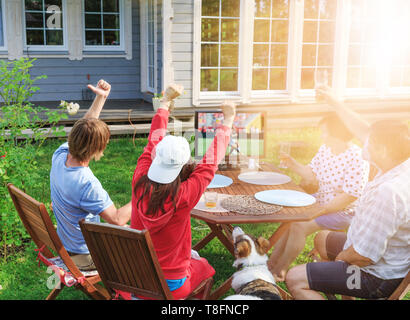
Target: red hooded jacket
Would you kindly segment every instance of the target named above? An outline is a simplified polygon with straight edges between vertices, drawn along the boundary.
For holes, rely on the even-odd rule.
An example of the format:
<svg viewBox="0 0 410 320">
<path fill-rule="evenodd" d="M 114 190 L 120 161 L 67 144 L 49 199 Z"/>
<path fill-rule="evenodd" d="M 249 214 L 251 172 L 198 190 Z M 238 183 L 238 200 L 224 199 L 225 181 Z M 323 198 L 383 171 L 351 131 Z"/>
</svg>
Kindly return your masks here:
<svg viewBox="0 0 410 320">
<path fill-rule="evenodd" d="M 148 197 L 142 200 L 141 205 L 137 209 L 137 201 L 143 192 L 142 188 L 135 193 L 134 187 L 139 178 L 146 175 L 154 157 L 156 146 L 166 134 L 169 112 L 164 109 L 159 109 L 153 118 L 147 145 L 139 159 L 133 177 L 132 208 L 131 227 L 138 230 L 147 229 L 150 233 L 159 262 L 166 279 L 180 279 L 186 277 L 191 258 L 191 228 L 190 213 L 213 178 L 220 162 L 224 157 L 230 138 L 230 127 L 223 126 L 217 130 L 214 140 L 208 149 L 205 155 L 188 179 L 181 184 L 176 201 L 176 212 L 170 197 L 164 204 L 166 214 L 145 215 L 148 205 Z"/>
</svg>

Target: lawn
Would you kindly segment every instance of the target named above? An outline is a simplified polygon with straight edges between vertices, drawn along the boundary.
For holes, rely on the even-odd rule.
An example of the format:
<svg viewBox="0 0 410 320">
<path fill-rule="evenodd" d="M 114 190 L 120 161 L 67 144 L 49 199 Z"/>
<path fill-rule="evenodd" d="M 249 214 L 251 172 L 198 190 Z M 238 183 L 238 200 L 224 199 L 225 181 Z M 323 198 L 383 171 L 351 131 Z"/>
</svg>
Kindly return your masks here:
<svg viewBox="0 0 410 320">
<path fill-rule="evenodd" d="M 131 189 L 131 179 L 138 157 L 141 153 L 146 143 L 146 138 L 137 138 L 134 142 L 130 137 L 111 140 L 101 161 L 90 163 L 91 169 L 101 182 L 103 186 L 108 192 L 117 207 L 121 206 L 130 201 Z M 0 300 L 11 299 L 44 299 L 49 291 L 46 286 L 47 280 L 50 276 L 42 264 L 39 268 L 36 259 L 35 245 L 28 241 L 24 247 L 16 249 L 14 253 L 6 259 L 0 260 Z M 277 164 L 277 144 L 280 140 L 297 141 L 302 141 L 306 144 L 292 149 L 292 155 L 301 162 L 308 163 L 317 150 L 320 144 L 320 139 L 318 130 L 314 128 L 307 128 L 298 130 L 276 132 L 268 134 L 269 141 L 266 156 L 267 160 Z M 220 285 L 235 271 L 232 266 L 233 258 L 218 240 L 214 239 L 204 248 L 200 252 L 201 256 L 205 257 L 216 270 L 214 289 Z M 44 153 L 39 161 L 39 187 L 35 190 L 29 190 L 30 195 L 49 206 L 50 201 L 49 174 L 51 163 L 51 157 L 54 151 L 65 140 L 49 140 L 44 146 Z M 278 224 L 265 224 L 263 225 L 248 225 L 242 226 L 245 231 L 257 236 L 262 235 L 268 238 L 278 226 Z M 209 232 L 207 225 L 197 220 L 192 219 L 192 229 L 193 243 L 197 242 Z M 57 299 L 89 299 L 84 294 L 72 288 L 65 288 Z M 292 265 L 300 264 L 308 262 L 307 253 L 312 249 L 314 234 L 308 238 L 304 250 Z M 288 172 L 297 183 L 299 181 L 297 177 Z"/>
</svg>

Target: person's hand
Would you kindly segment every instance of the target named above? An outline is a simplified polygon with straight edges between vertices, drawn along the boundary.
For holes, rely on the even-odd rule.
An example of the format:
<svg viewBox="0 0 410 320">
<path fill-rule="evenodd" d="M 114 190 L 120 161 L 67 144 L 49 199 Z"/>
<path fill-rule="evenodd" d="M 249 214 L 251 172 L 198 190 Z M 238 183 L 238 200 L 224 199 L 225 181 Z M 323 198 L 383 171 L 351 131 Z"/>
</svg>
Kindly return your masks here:
<svg viewBox="0 0 410 320">
<path fill-rule="evenodd" d="M 98 83 L 96 88 L 93 85 L 89 84 L 88 87 L 91 90 L 98 96 L 103 96 L 101 97 L 107 98 L 109 94 L 111 89 L 111 85 L 107 82 L 101 79 Z"/>
<path fill-rule="evenodd" d="M 296 160 L 292 158 L 289 154 L 283 153 L 279 153 L 279 156 L 280 164 L 287 168 L 293 169 L 291 168 L 295 166 L 293 165 L 296 165 Z"/>
<path fill-rule="evenodd" d="M 172 101 L 183 93 L 184 88 L 182 85 L 174 84 L 170 84 L 166 89 L 163 95 L 164 96 L 163 100 L 166 101 Z"/>
<path fill-rule="evenodd" d="M 339 102 L 333 91 L 330 87 L 324 85 L 316 88 L 316 95 L 321 98 L 322 98 L 330 105 L 334 106 L 338 104 Z"/>
<path fill-rule="evenodd" d="M 224 101 L 222 105 L 221 106 L 222 112 L 224 116 L 224 119 L 223 124 L 231 128 L 233 124 L 234 119 L 236 112 L 236 106 L 234 102 L 230 101 Z"/>
</svg>

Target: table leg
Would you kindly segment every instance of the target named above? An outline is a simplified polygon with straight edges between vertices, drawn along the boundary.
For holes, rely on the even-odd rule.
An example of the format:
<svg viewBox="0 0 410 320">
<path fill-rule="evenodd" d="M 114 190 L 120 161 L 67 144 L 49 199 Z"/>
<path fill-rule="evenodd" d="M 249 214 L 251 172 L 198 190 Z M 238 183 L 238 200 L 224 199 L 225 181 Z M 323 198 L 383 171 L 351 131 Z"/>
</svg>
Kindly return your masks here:
<svg viewBox="0 0 410 320">
<path fill-rule="evenodd" d="M 213 233 L 215 232 L 210 232 L 210 233 L 194 245 L 193 248 L 194 250 L 198 251 L 200 250 L 212 240 L 212 239 L 217 236 Z"/>
<path fill-rule="evenodd" d="M 224 230 L 222 226 L 221 225 L 213 224 L 207 222 L 208 225 L 212 231 L 221 242 L 234 257 L 234 248 L 232 240 L 231 240 L 224 234 L 223 230 Z"/>
<path fill-rule="evenodd" d="M 281 223 L 281 225 L 279 227 L 269 239 L 270 244 L 269 251 L 277 242 L 284 234 L 289 228 L 291 224 L 291 222 L 284 222 L 286 223 Z"/>
</svg>

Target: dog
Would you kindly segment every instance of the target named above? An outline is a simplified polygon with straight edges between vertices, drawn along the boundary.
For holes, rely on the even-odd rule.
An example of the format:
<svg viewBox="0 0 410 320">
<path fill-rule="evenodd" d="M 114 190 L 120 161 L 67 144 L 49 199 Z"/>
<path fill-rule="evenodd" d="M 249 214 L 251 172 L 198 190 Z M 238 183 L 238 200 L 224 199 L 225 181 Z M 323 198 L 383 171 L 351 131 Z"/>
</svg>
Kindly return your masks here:
<svg viewBox="0 0 410 320">
<path fill-rule="evenodd" d="M 250 235 L 244 233 L 240 227 L 235 227 L 232 234 L 234 245 L 235 260 L 233 264 L 238 270 L 233 274 L 232 287 L 236 294 L 223 299 L 226 300 L 281 300 L 280 292 L 276 284 L 273 276 L 267 266 L 267 255 L 270 245 L 269 241 L 262 237 L 256 238 Z"/>
</svg>

